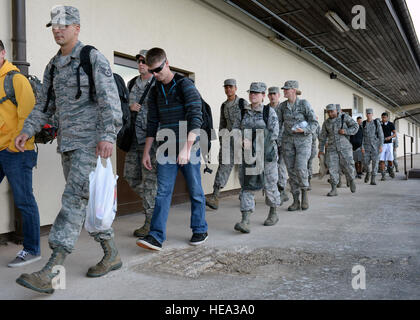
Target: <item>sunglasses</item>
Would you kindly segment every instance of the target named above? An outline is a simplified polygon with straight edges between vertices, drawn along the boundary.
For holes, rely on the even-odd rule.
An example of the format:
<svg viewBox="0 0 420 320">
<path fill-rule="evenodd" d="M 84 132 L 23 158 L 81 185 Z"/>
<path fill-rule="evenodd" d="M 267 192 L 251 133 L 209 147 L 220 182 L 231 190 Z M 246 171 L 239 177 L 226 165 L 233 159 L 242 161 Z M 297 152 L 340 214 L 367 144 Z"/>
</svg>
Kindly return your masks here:
<svg viewBox="0 0 420 320">
<path fill-rule="evenodd" d="M 138 59 L 137 62 L 139 64 L 146 64 L 146 61 L 143 59 Z"/>
<path fill-rule="evenodd" d="M 251 91 L 248 93 L 253 94 L 262 94 L 262 92 L 259 92 Z"/>
<path fill-rule="evenodd" d="M 165 65 L 166 61 L 166 59 L 165 59 L 162 64 L 158 67 L 154 69 L 150 69 L 148 72 L 151 74 L 158 73 L 162 71 Z"/>
</svg>

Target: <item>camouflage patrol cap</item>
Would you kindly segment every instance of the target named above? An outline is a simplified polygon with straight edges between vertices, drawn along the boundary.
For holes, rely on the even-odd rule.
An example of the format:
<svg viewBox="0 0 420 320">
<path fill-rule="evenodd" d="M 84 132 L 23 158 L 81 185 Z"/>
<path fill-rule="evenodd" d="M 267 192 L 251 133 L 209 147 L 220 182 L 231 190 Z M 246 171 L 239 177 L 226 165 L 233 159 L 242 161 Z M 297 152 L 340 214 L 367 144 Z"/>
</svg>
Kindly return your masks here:
<svg viewBox="0 0 420 320">
<path fill-rule="evenodd" d="M 326 106 L 326 110 L 329 111 L 337 110 L 336 104 L 330 104 Z"/>
<path fill-rule="evenodd" d="M 280 91 L 279 87 L 270 87 L 268 90 L 268 92 L 269 94 L 274 93 L 274 94 L 276 93 L 280 93 Z"/>
<path fill-rule="evenodd" d="M 340 104 L 336 104 L 336 108 L 338 112 L 341 112 L 341 105 Z"/>
<path fill-rule="evenodd" d="M 56 6 L 51 9 L 51 22 L 47 23 L 46 27 L 50 27 L 54 24 L 65 25 L 80 24 L 80 16 L 79 11 L 77 8 L 70 6 L 65 6 L 59 5 L 61 6 Z"/>
<path fill-rule="evenodd" d="M 224 81 L 224 85 L 222 86 L 237 86 L 237 83 L 235 79 L 227 79 Z"/>
<path fill-rule="evenodd" d="M 138 60 L 140 56 L 144 57 L 145 59 L 148 51 L 148 50 L 143 49 L 138 52 L 140 53 L 136 55 L 136 60 Z"/>
<path fill-rule="evenodd" d="M 252 84 L 251 82 L 250 89 L 246 92 L 252 92 L 265 93 L 265 92 L 267 89 L 267 87 L 265 83 L 261 82 L 253 82 Z"/>
<path fill-rule="evenodd" d="M 371 108 L 367 108 L 366 110 L 366 114 L 373 114 L 373 109 Z"/>
<path fill-rule="evenodd" d="M 292 89 L 296 89 L 296 93 L 297 95 L 301 95 L 301 91 L 299 89 L 299 85 L 298 81 L 292 80 L 288 80 L 290 81 L 286 81 L 284 85 L 281 89 L 284 90 Z"/>
</svg>

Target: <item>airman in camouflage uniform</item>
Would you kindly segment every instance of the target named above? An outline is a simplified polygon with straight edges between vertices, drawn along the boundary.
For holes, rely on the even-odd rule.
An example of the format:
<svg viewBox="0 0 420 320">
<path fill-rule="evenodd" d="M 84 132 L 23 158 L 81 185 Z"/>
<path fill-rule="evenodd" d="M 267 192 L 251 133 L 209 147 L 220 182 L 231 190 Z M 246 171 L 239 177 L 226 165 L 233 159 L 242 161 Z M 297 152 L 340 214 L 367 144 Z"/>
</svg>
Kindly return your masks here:
<svg viewBox="0 0 420 320">
<path fill-rule="evenodd" d="M 288 100 L 281 103 L 278 114 L 279 122 L 279 126 L 284 126 L 284 130 L 282 140 L 282 149 L 284 153 L 284 158 L 288 172 L 291 189 L 294 201 L 292 205 L 288 208 L 289 211 L 306 210 L 309 208 L 307 191 L 309 187 L 308 176 L 308 161 L 311 155 L 312 141 L 312 134 L 316 131 L 317 122 L 315 114 L 312 108 L 307 100 L 296 98 L 302 92 L 298 90 L 299 86 L 298 81 L 287 81 L 282 89 L 284 90 L 284 95 Z M 299 200 L 300 192 L 302 193 L 302 206 Z"/>
<path fill-rule="evenodd" d="M 89 173 L 95 170 L 97 157 L 107 158 L 112 155 L 117 134 L 122 125 L 122 112 L 117 87 L 108 61 L 98 50 L 92 50 L 90 56 L 96 93 L 93 102 L 90 97 L 88 76 L 81 67 L 80 72 L 80 82 L 81 96 L 78 95 L 77 67 L 80 63 L 80 52 L 84 45 L 78 39 L 80 28 L 79 10 L 69 6 L 52 8 L 51 21 L 47 26 L 51 26 L 56 41 L 62 49 L 51 59 L 45 70 L 42 91 L 34 109 L 25 122 L 22 132 L 16 139 L 16 147 L 22 149 L 25 141 L 36 134 L 54 113 L 60 127 L 57 138 L 58 151 L 61 155 L 66 184 L 62 198 L 62 207 L 53 225 L 49 235 L 49 244 L 53 252 L 46 266 L 40 271 L 30 274 L 23 274 L 16 280 L 18 284 L 42 293 L 53 293 L 52 280 L 58 273 L 53 271 L 54 266 L 62 265 L 66 256 L 71 253 L 78 238 L 84 223 L 89 195 Z M 87 277 L 99 277 L 122 267 L 122 263 L 114 242 L 114 233 L 112 229 L 90 235 L 101 244 L 104 251 L 104 257 L 97 265 L 89 269 Z M 53 85 L 53 95 L 47 110 L 43 113 L 51 81 Z M 50 71 L 55 65 L 54 78 L 52 82 Z"/>
<path fill-rule="evenodd" d="M 398 135 L 394 138 L 393 142 L 393 146 L 394 162 L 395 172 L 399 173 L 399 165 L 397 157 L 397 150 L 399 146 Z"/>
<path fill-rule="evenodd" d="M 317 141 L 320 134 L 320 129 L 321 129 L 319 124 L 317 121 L 317 126 L 315 131 L 312 136 L 312 144 L 311 155 L 308 162 L 308 175 L 309 189 L 307 190 L 311 190 L 311 182 L 313 174 L 313 165 L 312 167 L 313 160 L 317 155 Z M 317 118 L 316 118 L 317 120 L 319 119 Z"/>
<path fill-rule="evenodd" d="M 279 136 L 277 140 L 278 150 L 278 190 L 279 188 L 282 203 L 287 202 L 289 198 L 286 192 L 287 180 L 287 171 L 286 166 L 284 160 L 283 153 L 281 148 L 282 142 L 281 140 L 284 128 L 283 126 L 279 128 Z M 270 106 L 273 107 L 277 115 L 280 105 L 280 101 L 279 103 L 280 95 L 280 91 L 279 87 L 270 87 L 268 90 L 270 102 Z"/>
<path fill-rule="evenodd" d="M 328 195 L 329 196 L 337 196 L 337 187 L 340 168 L 342 167 L 344 172 L 349 178 L 350 188 L 352 193 L 356 192 L 355 177 L 355 170 L 353 158 L 353 151 L 352 146 L 349 140 L 349 136 L 356 134 L 359 127 L 356 121 L 353 120 L 348 114 L 344 113 L 337 114 L 337 105 L 331 104 L 326 107 L 329 117 L 323 124 L 319 139 L 319 156 L 325 152 L 325 146 L 328 142 L 326 157 L 326 161 L 330 172 L 330 183 L 332 188 Z"/>
<path fill-rule="evenodd" d="M 223 103 L 221 107 L 219 127 L 219 132 L 224 129 L 227 129 L 230 133 L 233 128 L 239 128 L 241 119 L 241 115 L 240 104 L 247 105 L 249 103 L 236 95 L 237 87 L 237 83 L 235 79 L 228 79 L 223 82 L 226 96 L 227 94 L 227 100 Z M 223 159 L 222 155 L 223 153 L 222 136 L 220 136 L 219 164 L 213 187 L 213 193 L 207 196 L 206 197 L 206 205 L 215 210 L 217 210 L 219 205 L 220 190 L 225 187 L 234 166 L 234 146 L 233 148 L 234 139 L 231 137 L 230 154 L 230 158 L 229 163 L 223 163 Z"/>
<path fill-rule="evenodd" d="M 153 78 L 152 74 L 148 73 L 148 68 L 145 61 L 147 50 L 141 50 L 136 57 L 140 74 L 137 78 L 132 79 L 133 83 L 130 87 L 129 103 L 132 113 L 137 113 L 135 127 L 135 135 L 130 149 L 126 155 L 124 169 L 124 177 L 127 181 L 132 189 L 141 197 L 145 215 L 145 222 L 143 226 L 133 232 L 133 235 L 140 238 L 144 237 L 150 232 L 150 225 L 155 204 L 155 199 L 157 191 L 157 173 L 156 150 L 156 144 L 155 142 L 150 153 L 152 164 L 152 170 L 147 170 L 142 164 L 142 158 L 144 150 L 146 138 L 147 120 L 148 107 L 147 104 L 147 97 L 144 101 L 142 106 L 138 104 L 146 88 Z"/>
<path fill-rule="evenodd" d="M 263 114 L 265 108 L 263 102 L 265 96 L 266 84 L 259 82 L 253 82 L 250 87 L 249 93 L 251 105 L 246 106 L 243 118 L 240 125 L 244 139 L 244 149 L 248 150 L 252 149 L 257 155 L 258 153 L 254 147 L 259 143 L 258 138 L 253 141 L 247 140 L 247 136 L 245 132 L 249 129 L 263 129 L 265 133 L 263 147 L 265 156 L 263 160 L 264 166 L 262 169 L 263 173 L 263 181 L 261 187 L 265 191 L 266 203 L 270 208 L 268 216 L 264 223 L 265 226 L 271 226 L 276 224 L 279 220 L 277 215 L 276 208 L 282 205 L 279 192 L 277 187 L 278 177 L 278 171 L 277 164 L 278 158 L 277 149 L 277 141 L 279 130 L 279 123 L 276 113 L 272 108 L 267 106 L 269 111 L 266 125 Z M 234 229 L 243 233 L 250 233 L 250 215 L 254 212 L 255 208 L 254 194 L 252 190 L 248 188 L 245 181 L 246 175 L 246 157 L 244 156 L 243 162 L 240 168 L 240 181 L 241 185 L 240 200 L 240 208 L 242 215 L 242 221 L 235 225 Z M 267 155 L 269 152 L 271 160 Z"/>
<path fill-rule="evenodd" d="M 376 176 L 378 172 L 379 161 L 380 155 L 382 151 L 383 146 L 384 136 L 381 124 L 379 119 L 373 119 L 373 110 L 369 108 L 366 109 L 367 119 L 362 123 L 363 131 L 363 140 L 362 149 L 364 165 L 366 169 L 365 183 L 369 183 L 368 182 L 371 176 L 371 185 L 376 185 Z M 372 168 L 370 168 L 370 164 L 372 161 Z"/>
</svg>

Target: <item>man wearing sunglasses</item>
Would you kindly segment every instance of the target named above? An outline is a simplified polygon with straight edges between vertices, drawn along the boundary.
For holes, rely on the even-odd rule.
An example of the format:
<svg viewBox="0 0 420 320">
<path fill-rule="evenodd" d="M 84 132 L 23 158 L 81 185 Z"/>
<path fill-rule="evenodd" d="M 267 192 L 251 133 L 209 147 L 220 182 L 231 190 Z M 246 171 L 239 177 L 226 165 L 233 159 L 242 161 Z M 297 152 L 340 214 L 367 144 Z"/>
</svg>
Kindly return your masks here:
<svg viewBox="0 0 420 320">
<path fill-rule="evenodd" d="M 142 105 L 138 104 L 148 85 L 153 81 L 153 76 L 149 71 L 148 67 L 144 61 L 148 50 L 141 50 L 136 57 L 138 65 L 139 76 L 131 80 L 128 85 L 130 93 L 129 98 L 129 103 L 132 114 L 136 115 L 135 126 L 135 134 L 130 149 L 126 154 L 124 168 L 124 177 L 127 181 L 132 189 L 141 197 L 145 216 L 145 221 L 143 227 L 134 230 L 133 235 L 136 237 L 141 238 L 147 235 L 150 229 L 150 224 L 155 203 L 157 184 L 156 159 L 156 144 L 153 144 L 151 152 L 152 170 L 146 170 L 142 163 L 142 158 L 146 140 L 147 118 L 148 109 L 147 102 L 147 96 Z"/>
<path fill-rule="evenodd" d="M 52 26 L 52 34 L 60 49 L 45 68 L 43 86 L 40 96 L 33 110 L 26 120 L 20 134 L 15 141 L 16 148 L 21 152 L 25 152 L 25 142 L 39 131 L 53 114 L 57 119 L 60 126 L 57 137 L 57 151 L 61 156 L 64 175 L 66 183 L 62 197 L 62 206 L 49 234 L 49 245 L 53 252 L 47 264 L 39 271 L 29 274 L 23 274 L 16 280 L 18 284 L 41 293 L 53 294 L 54 290 L 52 280 L 58 273 L 55 267 L 63 265 L 65 259 L 73 250 L 84 224 L 89 196 L 89 175 L 96 167 L 97 157 L 108 158 L 112 155 L 118 132 L 122 125 L 122 110 L 117 87 L 108 60 L 97 50 L 92 50 L 89 57 L 92 65 L 95 94 L 90 95 L 89 76 L 81 70 L 79 79 L 75 71 L 81 64 L 80 54 L 84 46 L 78 39 L 80 31 L 80 14 L 77 8 L 69 6 L 56 6 L 51 11 L 51 20 L 46 27 Z M 96 265 L 90 268 L 87 273 L 87 277 L 100 277 L 111 271 L 121 268 L 122 264 L 114 239 L 113 228 L 107 230 L 90 234 L 101 246 L 104 252 L 102 260 Z M 54 93 L 47 101 L 50 88 Z"/>
<path fill-rule="evenodd" d="M 157 81 L 155 87 L 151 90 L 148 100 L 148 120 L 146 144 L 143 156 L 143 164 L 148 170 L 152 170 L 150 151 L 153 143 L 157 138 L 159 129 L 168 140 L 162 143 L 168 146 L 168 153 L 160 154 L 159 149 L 157 155 L 158 190 L 149 234 L 143 239 L 138 239 L 137 245 L 144 248 L 158 251 L 162 249 L 162 244 L 166 239 L 166 225 L 176 178 L 179 170 L 181 170 L 186 180 L 191 200 L 191 227 L 193 235 L 190 241 L 190 245 L 199 245 L 208 239 L 207 224 L 205 219 L 206 207 L 204 194 L 201 182 L 200 161 L 191 161 L 199 159 L 200 151 L 195 151 L 194 158 L 192 154 L 193 146 L 197 140 L 197 136 L 202 124 L 202 103 L 200 94 L 191 80 L 176 75 L 170 70 L 169 63 L 165 51 L 159 48 L 154 48 L 147 51 L 146 62 L 149 68 L 149 72 L 153 74 Z M 188 124 L 185 129 L 185 120 Z"/>
</svg>

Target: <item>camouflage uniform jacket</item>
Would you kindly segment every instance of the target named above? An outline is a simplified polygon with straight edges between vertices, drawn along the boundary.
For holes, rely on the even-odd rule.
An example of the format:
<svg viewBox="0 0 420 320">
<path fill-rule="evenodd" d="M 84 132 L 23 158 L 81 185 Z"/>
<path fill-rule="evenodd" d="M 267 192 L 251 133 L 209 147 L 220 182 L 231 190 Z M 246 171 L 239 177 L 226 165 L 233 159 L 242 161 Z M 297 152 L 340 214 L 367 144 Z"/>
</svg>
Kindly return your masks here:
<svg viewBox="0 0 420 320">
<path fill-rule="evenodd" d="M 60 51 L 51 59 L 44 72 L 42 91 L 33 111 L 25 121 L 22 132 L 31 137 L 41 130 L 51 116 L 55 115 L 59 128 L 57 138 L 58 147 L 57 151 L 62 153 L 84 148 L 95 148 L 100 140 L 115 143 L 117 134 L 122 125 L 122 113 L 118 90 L 108 60 L 97 50 L 92 50 L 90 55 L 96 92 L 94 102 L 90 100 L 88 75 L 80 67 L 80 79 L 81 97 L 76 99 L 78 89 L 77 82 L 77 68 L 80 63 L 80 52 L 84 45 L 79 40 L 69 56 L 62 56 Z M 50 69 L 54 63 L 55 69 L 53 83 L 53 95 L 46 113 L 42 113 L 47 99 L 47 93 L 51 82 Z"/>
<path fill-rule="evenodd" d="M 324 121 L 320 135 L 319 142 L 319 149 L 321 152 L 325 152 L 325 146 L 327 142 L 328 144 L 327 149 L 332 150 L 341 151 L 345 149 L 352 149 L 352 144 L 350 143 L 349 136 L 354 135 L 358 132 L 359 126 L 355 120 L 346 113 L 339 113 L 336 118 L 333 119 L 329 118 Z M 342 135 L 337 132 L 342 129 L 344 129 L 346 135 Z"/>
</svg>

